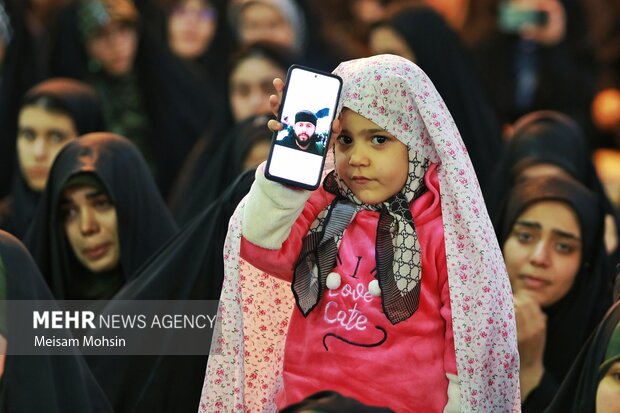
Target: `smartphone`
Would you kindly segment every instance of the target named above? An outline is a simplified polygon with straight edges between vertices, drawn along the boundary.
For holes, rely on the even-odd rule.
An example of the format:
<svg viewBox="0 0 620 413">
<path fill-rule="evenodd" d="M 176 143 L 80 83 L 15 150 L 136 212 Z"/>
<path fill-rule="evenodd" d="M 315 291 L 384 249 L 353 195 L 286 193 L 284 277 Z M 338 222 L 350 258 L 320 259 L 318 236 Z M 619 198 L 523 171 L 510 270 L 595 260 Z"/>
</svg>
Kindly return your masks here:
<svg viewBox="0 0 620 413">
<path fill-rule="evenodd" d="M 334 119 L 342 86 L 342 80 L 339 76 L 300 65 L 293 65 L 289 68 L 277 121 L 284 125 L 282 131 L 274 132 L 265 171 L 265 178 L 304 189 L 315 190 L 319 186 L 328 149 L 332 123 Z"/>
<path fill-rule="evenodd" d="M 546 12 L 539 10 L 525 8 L 521 7 L 510 1 L 502 1 L 499 5 L 498 25 L 501 30 L 508 33 L 514 33 L 519 32 L 524 25 L 541 26 L 545 25 L 547 23 L 548 17 Z"/>
</svg>

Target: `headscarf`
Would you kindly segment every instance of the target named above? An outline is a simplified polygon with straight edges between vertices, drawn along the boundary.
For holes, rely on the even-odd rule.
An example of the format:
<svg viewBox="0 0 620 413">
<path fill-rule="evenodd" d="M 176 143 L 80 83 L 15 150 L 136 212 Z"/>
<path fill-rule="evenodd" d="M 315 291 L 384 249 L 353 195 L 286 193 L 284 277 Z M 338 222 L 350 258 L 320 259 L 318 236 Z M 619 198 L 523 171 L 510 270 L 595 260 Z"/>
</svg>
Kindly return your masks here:
<svg viewBox="0 0 620 413">
<path fill-rule="evenodd" d="M 74 354 L 59 356 L 46 355 L 28 356 L 13 356 L 9 354 L 5 360 L 5 367 L 0 384 L 0 411 L 27 413 L 42 411 L 53 413 L 80 412 L 87 413 L 113 413 L 104 394 L 90 372 L 81 355 L 76 350 Z M 4 231 L 0 231 L 0 274 L 6 284 L 6 296 L 1 300 L 37 300 L 52 301 L 53 298 L 33 260 L 24 247 L 17 239 Z M 7 317 L 8 324 L 2 334 L 8 339 L 8 349 L 11 345 L 11 330 L 23 327 L 9 325 L 11 317 Z M 69 332 L 57 329 L 56 336 L 63 337 Z"/>
<path fill-rule="evenodd" d="M 21 108 L 31 105 L 40 106 L 39 99 L 47 99 L 53 101 L 52 105 L 60 108 L 61 113 L 71 118 L 79 135 L 104 130 L 104 125 L 101 104 L 94 90 L 86 84 L 76 80 L 64 78 L 54 78 L 45 81 L 30 89 L 23 98 Z M 6 221 L 2 222 L 2 228 L 6 230 L 19 238 L 23 238 L 35 214 L 36 208 L 40 197 L 40 193 L 33 191 L 28 185 L 19 171 L 14 174 L 11 196 L 11 209 Z M 56 108 L 51 111 L 56 113 Z"/>
<path fill-rule="evenodd" d="M 271 132 L 267 126 L 268 119 L 274 119 L 273 115 L 256 115 L 238 123 L 209 146 L 206 141 L 201 140 L 201 145 L 197 144 L 191 154 L 192 158 L 188 159 L 183 172 L 180 176 L 169 203 L 172 212 L 175 218 L 180 225 L 186 224 L 199 214 L 227 190 L 229 186 L 244 170 L 244 163 L 254 145 L 261 142 L 271 142 Z"/>
<path fill-rule="evenodd" d="M 591 158 L 591 153 L 588 147 L 587 139 L 581 127 L 572 119 L 566 115 L 553 111 L 537 111 L 524 116 L 515 123 L 513 133 L 507 144 L 493 173 L 491 182 L 485 193 L 487 204 L 491 216 L 496 216 L 506 201 L 507 193 L 515 184 L 515 180 L 526 168 L 537 164 L 546 163 L 556 165 L 601 197 L 606 213 L 613 215 L 618 234 L 620 234 L 620 219 L 606 195 Z M 614 254 L 615 259 L 620 256 L 617 250 Z M 498 235 L 500 230 L 496 228 Z"/>
<path fill-rule="evenodd" d="M 456 126 L 440 96 L 424 72 L 408 60 L 393 55 L 382 55 L 342 63 L 335 71 L 344 81 L 339 110 L 346 107 L 360 114 L 395 136 L 408 146 L 410 152 L 439 165 L 437 171 L 440 188 L 457 365 L 460 384 L 460 398 L 463 411 L 515 411 L 519 410 L 518 357 L 511 291 L 501 253 L 485 208 L 477 180 Z M 294 302 L 289 284 L 257 270 L 238 257 L 243 201 L 231 220 L 225 251 L 225 277 L 219 312 L 221 334 L 214 336 L 203 393 L 200 411 L 214 412 L 223 409 L 273 411 L 275 397 L 282 385 L 282 364 L 285 340 L 274 341 L 274 337 L 286 337 L 278 331 L 286 330 Z M 262 388 L 253 387 L 251 378 L 258 374 L 266 385 Z M 263 357 L 267 346 L 275 351 L 267 357 Z M 250 299 L 253 305 L 243 305 Z"/>
<path fill-rule="evenodd" d="M 329 206 L 319 213 L 308 234 L 302 243 L 301 253 L 295 269 L 292 286 L 295 299 L 300 310 L 306 316 L 317 305 L 323 292 L 327 289 L 326 284 L 327 277 L 334 265 L 339 245 L 345 230 L 357 212 L 364 209 L 380 212 L 376 240 L 376 248 L 377 278 L 381 289 L 383 310 L 386 316 L 393 325 L 409 318 L 418 308 L 421 289 L 421 249 L 411 213 L 408 205 L 426 191 L 423 180 L 429 165 L 428 159 L 422 159 L 416 151 L 409 149 L 408 174 L 406 183 L 400 192 L 378 205 L 368 205 L 359 200 L 347 186 L 335 170 L 326 176 L 323 185 L 327 191 L 337 196 Z"/>
<path fill-rule="evenodd" d="M 240 15 L 244 8 L 254 3 L 262 4 L 273 8 L 281 14 L 292 28 L 295 34 L 292 52 L 299 53 L 304 49 L 306 38 L 306 18 L 302 10 L 295 0 L 235 0 L 230 2 L 229 10 L 230 22 L 234 30 L 239 32 L 240 28 Z"/>
<path fill-rule="evenodd" d="M 157 189 L 143 158 L 133 144 L 123 137 L 107 133 L 92 133 L 71 142 L 61 150 L 53 166 L 35 218 L 26 237 L 25 242 L 57 299 L 98 299 L 111 298 L 118 286 L 101 291 L 95 286 L 99 282 L 103 283 L 109 274 L 94 274 L 78 263 L 68 244 L 59 210 L 60 197 L 70 180 L 77 175 L 88 174 L 99 180 L 116 208 L 121 257 L 119 267 L 124 281 L 130 280 L 135 272 L 177 229 Z M 89 290 L 87 283 L 94 283 L 93 288 Z"/>
<path fill-rule="evenodd" d="M 501 216 L 501 229 L 500 244 L 504 245 L 511 232 L 514 223 L 525 210 L 534 204 L 545 201 L 561 201 L 576 213 L 581 232 L 582 252 L 582 260 L 571 289 L 556 303 L 542 310 L 547 314 L 547 329 L 544 362 L 546 374 L 550 374 L 558 384 L 563 379 L 581 347 L 611 304 L 611 277 L 607 272 L 603 242 L 603 213 L 600 198 L 575 180 L 556 177 L 540 177 L 526 180 L 514 187 L 510 195 L 505 211 Z"/>
<path fill-rule="evenodd" d="M 188 300 L 217 300 L 220 295 L 224 274 L 223 248 L 229 220 L 240 200 L 247 194 L 254 179 L 254 170 L 242 173 L 216 201 L 207 207 L 168 241 L 154 257 L 145 263 L 132 280 L 123 287 L 103 310 L 102 314 L 119 314 L 118 307 L 122 308 L 124 300 L 173 300 L 180 304 Z M 198 406 L 208 355 L 183 356 L 100 356 L 88 358 L 89 365 L 117 411 L 146 412 L 156 411 L 169 412 L 188 412 L 195 413 Z M 175 314 L 186 314 L 180 307 Z M 174 330 L 170 330 L 169 334 L 174 334 Z"/>
<path fill-rule="evenodd" d="M 97 29 L 113 21 L 120 21 L 133 23 L 137 23 L 139 19 L 139 14 L 132 0 L 79 0 L 78 13 L 80 21 L 80 27 L 83 40 L 85 41 L 91 38 Z"/>
<path fill-rule="evenodd" d="M 596 329 L 585 344 L 574 362 L 570 371 L 564 381 L 552 403 L 546 411 L 548 413 L 590 413 L 596 411 L 596 395 L 599 383 L 606 373 L 611 364 L 620 358 L 620 302 L 616 302 L 609 310 Z"/>
<path fill-rule="evenodd" d="M 115 132 L 132 131 L 132 136 L 124 135 L 138 145 L 156 174 L 156 181 L 162 193 L 166 196 L 184 159 L 200 135 L 214 122 L 218 119 L 219 107 L 213 97 L 213 92 L 207 83 L 198 78 L 180 61 L 173 56 L 145 25 L 137 25 L 138 46 L 132 71 L 125 76 L 113 77 L 93 68 L 82 39 L 82 24 L 87 24 L 80 16 L 81 2 L 73 2 L 58 17 L 57 48 L 53 50 L 51 66 L 53 74 L 87 80 L 101 92 L 105 109 L 115 124 L 108 127 L 116 126 Z M 85 0 L 86 4 L 101 3 L 97 8 L 102 8 L 109 13 L 112 4 L 132 4 L 131 0 Z"/>
<path fill-rule="evenodd" d="M 401 35 L 415 55 L 415 62 L 431 79 L 452 115 L 468 151 L 479 181 L 484 189 L 502 146 L 501 132 L 500 127 L 487 97 L 483 94 L 478 75 L 468 52 L 462 44 L 458 36 L 438 13 L 428 6 L 409 7 L 396 13 L 386 25 L 390 26 Z"/>
</svg>

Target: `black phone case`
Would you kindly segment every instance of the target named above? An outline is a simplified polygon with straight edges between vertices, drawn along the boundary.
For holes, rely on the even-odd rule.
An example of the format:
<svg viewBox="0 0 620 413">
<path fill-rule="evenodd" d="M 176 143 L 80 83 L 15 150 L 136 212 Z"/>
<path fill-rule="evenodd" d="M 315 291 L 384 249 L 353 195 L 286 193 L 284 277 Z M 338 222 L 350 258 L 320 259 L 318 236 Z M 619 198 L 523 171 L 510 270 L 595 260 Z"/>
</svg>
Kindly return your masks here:
<svg viewBox="0 0 620 413">
<path fill-rule="evenodd" d="M 325 162 L 329 149 L 330 139 L 328 139 L 327 144 L 322 155 L 321 166 L 318 173 L 315 185 L 308 185 L 304 183 L 269 174 L 269 169 L 272 159 L 273 151 L 277 136 L 279 132 L 272 133 L 272 141 L 265 169 L 265 177 L 270 180 L 292 186 L 312 191 L 317 189 L 321 182 L 321 177 L 324 168 Z M 338 75 L 301 65 L 297 64 L 292 64 L 287 71 L 287 79 L 283 93 L 278 115 L 277 120 L 281 122 L 289 85 L 290 73 L 296 68 L 321 75 L 338 79 L 339 83 L 339 87 L 336 99 L 335 109 L 330 120 L 330 135 L 331 133 L 331 125 L 335 118 L 335 113 L 337 109 L 343 84 L 343 80 Z"/>
</svg>

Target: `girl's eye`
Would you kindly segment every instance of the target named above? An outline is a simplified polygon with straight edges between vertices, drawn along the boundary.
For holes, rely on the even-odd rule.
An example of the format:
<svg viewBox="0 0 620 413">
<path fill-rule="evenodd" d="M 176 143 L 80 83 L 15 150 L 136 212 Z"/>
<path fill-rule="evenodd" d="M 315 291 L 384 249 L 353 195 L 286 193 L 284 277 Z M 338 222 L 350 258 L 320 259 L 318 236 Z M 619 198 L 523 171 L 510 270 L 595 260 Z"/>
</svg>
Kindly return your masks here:
<svg viewBox="0 0 620 413">
<path fill-rule="evenodd" d="M 374 144 L 381 145 L 389 141 L 389 138 L 385 136 L 378 135 L 371 137 L 371 142 Z"/>
<path fill-rule="evenodd" d="M 352 138 L 348 136 L 344 135 L 340 135 L 337 139 L 337 142 L 344 145 L 348 145 L 352 143 Z"/>
</svg>

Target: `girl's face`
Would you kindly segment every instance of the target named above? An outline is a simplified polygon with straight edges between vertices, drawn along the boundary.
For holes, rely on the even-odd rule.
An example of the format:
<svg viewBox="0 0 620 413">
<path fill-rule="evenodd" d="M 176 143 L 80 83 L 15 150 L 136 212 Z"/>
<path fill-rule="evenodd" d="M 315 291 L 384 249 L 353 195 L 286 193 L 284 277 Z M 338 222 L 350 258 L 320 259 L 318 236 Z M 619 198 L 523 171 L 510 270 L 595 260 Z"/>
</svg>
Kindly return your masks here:
<svg viewBox="0 0 620 413">
<path fill-rule="evenodd" d="M 116 208 L 106 193 L 94 187 L 86 185 L 68 187 L 64 191 L 60 207 L 64 220 L 64 228 L 72 250 L 79 262 L 92 272 L 97 273 L 114 269 L 120 261 L 120 245 L 118 231 Z"/>
<path fill-rule="evenodd" d="M 229 82 L 229 97 L 233 116 L 235 121 L 238 122 L 255 115 L 270 113 L 269 96 L 276 93 L 272 82 L 274 78 L 286 78 L 286 72 L 264 57 L 253 56 L 246 59 L 239 63 L 234 69 L 230 75 Z"/>
<path fill-rule="evenodd" d="M 184 59 L 193 59 L 198 57 L 206 51 L 215 33 L 216 27 L 216 14 L 215 10 L 207 1 L 199 0 L 187 0 L 179 2 L 168 19 L 169 45 L 174 54 Z"/>
<path fill-rule="evenodd" d="M 119 21 L 112 21 L 99 28 L 91 38 L 87 41 L 87 49 L 89 56 L 99 62 L 106 73 L 112 76 L 122 76 L 130 72 L 133 66 L 135 56 L 137 51 L 138 37 L 136 27 L 131 23 Z"/>
<path fill-rule="evenodd" d="M 409 164 L 408 157 L 408 148 L 396 138 L 373 122 L 351 110 L 345 108 L 342 112 L 340 118 L 342 130 L 335 143 L 335 160 L 337 173 L 359 200 L 367 204 L 373 205 L 381 203 L 401 191 L 407 181 Z"/>
<path fill-rule="evenodd" d="M 30 189 L 37 192 L 42 191 L 45 187 L 52 164 L 60 150 L 67 144 L 78 136 L 73 120 L 67 115 L 57 112 L 50 112 L 38 106 L 25 106 L 20 110 L 18 121 L 17 154 L 21 173 Z"/>
<path fill-rule="evenodd" d="M 599 383 L 596 395 L 596 413 L 620 413 L 620 362 L 615 362 L 610 367 L 605 375 Z"/>
<path fill-rule="evenodd" d="M 541 201 L 529 207 L 517 219 L 514 224 L 510 235 L 505 242 L 503 248 L 503 253 L 513 291 L 527 289 L 542 307 L 547 307 L 555 303 L 565 296 L 572 286 L 581 263 L 582 253 L 581 232 L 577 217 L 574 211 L 563 202 L 553 201 Z"/>
</svg>

